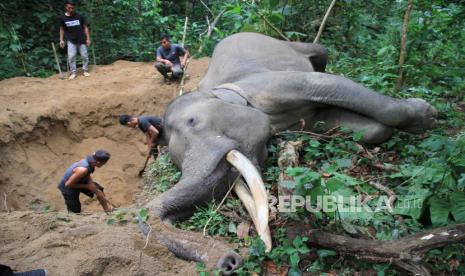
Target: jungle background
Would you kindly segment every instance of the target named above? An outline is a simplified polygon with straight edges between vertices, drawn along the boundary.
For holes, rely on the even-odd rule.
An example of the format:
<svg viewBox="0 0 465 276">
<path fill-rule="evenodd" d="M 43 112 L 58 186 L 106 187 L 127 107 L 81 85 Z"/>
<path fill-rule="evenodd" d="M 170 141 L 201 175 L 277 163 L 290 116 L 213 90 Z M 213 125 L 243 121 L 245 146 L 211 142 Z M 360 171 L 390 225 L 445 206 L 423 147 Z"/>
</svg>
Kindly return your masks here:
<svg viewBox="0 0 465 276">
<path fill-rule="evenodd" d="M 259 239 L 247 236 L 237 237 L 238 228 L 248 218 L 237 199 L 230 198 L 220 208 L 214 203 L 198 211 L 192 219 L 179 225 L 183 228 L 202 231 L 208 221 L 207 234 L 223 236 L 248 248 L 251 256 L 239 273 L 248 274 L 274 271 L 291 275 L 306 273 L 401 275 L 404 271 L 389 263 L 380 264 L 339 255 L 337 251 L 307 246 L 305 237 L 298 236 L 289 242 L 283 229 L 292 221 L 301 221 L 305 226 L 377 240 L 393 240 L 431 228 L 465 222 L 465 134 L 463 130 L 465 103 L 465 1 L 338 0 L 330 13 L 319 42 L 329 49 L 328 72 L 346 76 L 374 90 L 397 98 L 420 97 L 433 104 L 439 112 L 438 125 L 432 132 L 420 137 L 397 132 L 388 142 L 378 146 L 359 145 L 360 134 L 338 129 L 323 139 L 310 133 L 283 133 L 272 138 L 268 146 L 270 158 L 263 173 L 270 192 L 277 194 L 280 186 L 299 195 L 380 195 L 384 193 L 368 182 L 375 181 L 395 192 L 397 206 L 413 199 L 422 204 L 411 208 L 352 215 L 340 211 L 309 213 L 303 209 L 291 214 L 279 214 L 271 226 L 276 244 L 272 252 L 266 253 Z M 242 31 L 260 32 L 280 39 L 307 42 L 313 42 L 331 1 L 315 0 L 208 1 L 114 0 L 77 0 L 77 10 L 88 18 L 91 32 L 90 62 L 96 64 L 109 64 L 120 59 L 135 61 L 153 61 L 160 33 L 169 33 L 173 42 L 182 42 L 186 17 L 188 17 L 187 30 L 184 44 L 194 57 L 210 56 L 217 42 L 229 35 Z M 22 76 L 46 77 L 57 73 L 51 43 L 58 45 L 58 16 L 63 12 L 63 1 L 48 0 L 30 1 L 0 1 L 0 79 Z M 434 274 L 465 274 L 465 257 L 463 243 L 428 251 L 422 264 Z M 150 188 L 159 193 L 178 181 L 179 175 L 167 156 L 162 156 L 150 167 L 155 179 Z M 279 181 L 280 168 L 277 163 L 282 141 L 301 141 L 299 165 L 284 170 L 289 180 Z M 404 62 L 400 62 L 404 19 L 410 4 L 411 10 L 407 24 Z M 58 49 L 62 69 L 66 67 L 65 50 Z M 126 214 L 121 210 L 112 220 L 120 220 Z M 199 265 L 199 274 L 208 274 Z"/>
</svg>

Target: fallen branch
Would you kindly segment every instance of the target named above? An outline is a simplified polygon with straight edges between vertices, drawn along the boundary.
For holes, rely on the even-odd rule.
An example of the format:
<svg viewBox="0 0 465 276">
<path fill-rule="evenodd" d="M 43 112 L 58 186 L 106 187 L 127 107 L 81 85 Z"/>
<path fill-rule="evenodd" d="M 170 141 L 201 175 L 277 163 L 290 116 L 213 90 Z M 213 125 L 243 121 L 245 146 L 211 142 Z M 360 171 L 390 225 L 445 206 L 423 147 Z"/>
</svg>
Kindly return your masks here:
<svg viewBox="0 0 465 276">
<path fill-rule="evenodd" d="M 288 130 L 280 132 L 273 134 L 279 136 L 290 134 L 306 134 L 318 139 L 329 139 L 334 137 L 335 136 L 331 136 L 308 131 L 291 131 Z"/>
<path fill-rule="evenodd" d="M 377 189 L 382 191 L 388 195 L 389 197 L 387 205 L 388 205 L 389 210 L 392 210 L 393 208 L 393 203 L 394 203 L 396 199 L 396 195 L 392 190 L 381 184 L 379 182 L 369 181 L 368 184 Z"/>
<path fill-rule="evenodd" d="M 379 163 L 369 163 L 370 165 L 371 166 L 380 170 L 390 172 L 400 172 L 400 170 L 394 167 L 389 167 Z"/>
<path fill-rule="evenodd" d="M 318 43 L 322 33 L 328 17 L 329 17 L 329 15 L 336 2 L 336 0 L 333 0 L 330 5 L 326 12 L 325 16 L 324 17 L 321 24 L 320 25 L 317 35 L 315 38 L 313 43 Z"/>
<path fill-rule="evenodd" d="M 265 16 L 260 13 L 258 13 L 261 18 L 275 31 L 284 39 L 287 41 L 290 41 L 283 33 L 268 20 Z"/>
<path fill-rule="evenodd" d="M 206 38 L 210 38 L 216 25 L 219 21 L 219 20 L 226 11 L 226 9 L 223 9 L 214 19 L 212 23 L 210 23 L 208 16 L 206 16 L 207 26 L 208 26 L 206 31 Z M 203 49 L 203 43 L 201 43 L 201 44 L 197 52 L 197 53 L 201 53 Z M 204 31 L 200 36 L 199 39 L 201 42 L 201 38 L 205 33 Z M 213 16 L 213 13 L 212 14 Z"/>
<path fill-rule="evenodd" d="M 308 238 L 308 244 L 315 246 L 329 248 L 336 250 L 342 255 L 353 256 L 358 259 L 362 259 L 377 262 L 392 263 L 413 273 L 424 272 L 420 275 L 429 275 L 429 272 L 420 264 L 426 252 L 431 249 L 465 241 L 465 224 L 458 224 L 435 229 L 395 240 L 385 241 L 376 241 L 363 239 L 359 239 L 327 233 L 320 230 L 312 230 L 306 231 L 302 234 Z"/>
</svg>

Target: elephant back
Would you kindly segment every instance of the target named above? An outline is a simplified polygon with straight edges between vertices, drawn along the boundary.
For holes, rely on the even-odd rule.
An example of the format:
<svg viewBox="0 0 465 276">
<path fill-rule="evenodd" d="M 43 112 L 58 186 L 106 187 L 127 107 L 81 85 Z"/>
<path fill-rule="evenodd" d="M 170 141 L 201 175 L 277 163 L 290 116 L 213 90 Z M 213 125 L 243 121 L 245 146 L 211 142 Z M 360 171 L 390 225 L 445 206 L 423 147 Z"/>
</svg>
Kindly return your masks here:
<svg viewBox="0 0 465 276">
<path fill-rule="evenodd" d="M 225 83 L 233 83 L 241 80 L 253 74 L 269 71 L 306 71 L 310 72 L 314 71 L 311 63 L 308 58 L 287 43 L 258 33 L 238 33 L 222 40 L 215 48 L 208 70 L 206 74 L 199 84 L 199 91 L 208 91 L 215 87 Z"/>
</svg>

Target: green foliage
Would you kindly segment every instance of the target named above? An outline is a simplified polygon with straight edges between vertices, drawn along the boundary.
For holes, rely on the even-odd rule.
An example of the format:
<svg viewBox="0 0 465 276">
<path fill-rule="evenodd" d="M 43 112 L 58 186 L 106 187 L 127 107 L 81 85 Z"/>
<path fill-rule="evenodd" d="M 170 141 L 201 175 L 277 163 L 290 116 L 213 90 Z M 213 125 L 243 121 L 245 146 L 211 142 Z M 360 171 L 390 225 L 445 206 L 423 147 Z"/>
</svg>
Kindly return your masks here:
<svg viewBox="0 0 465 276">
<path fill-rule="evenodd" d="M 262 271 L 261 266 L 265 260 L 270 260 L 278 266 L 289 265 L 289 275 L 302 275 L 299 267 L 300 259 L 300 255 L 308 253 L 310 250 L 305 243 L 308 239 L 305 237 L 296 236 L 291 243 L 287 237 L 284 229 L 278 229 L 274 237 L 277 244 L 270 252 L 266 253 L 265 250 L 265 246 L 262 240 L 258 237 L 253 239 L 249 248 L 249 253 L 250 257 L 246 260 L 243 266 L 237 272 L 238 275 L 249 275 L 254 272 L 260 273 Z"/>
<path fill-rule="evenodd" d="M 426 216 L 429 212 L 429 218 L 433 226 L 437 226 L 446 225 L 452 222 L 464 222 L 465 216 L 465 198 L 464 191 L 465 187 L 464 183 L 465 169 L 465 132 L 455 137 L 447 137 L 438 135 L 434 135 L 426 139 L 416 147 L 411 146 L 407 146 L 406 149 L 414 159 L 409 163 L 400 166 L 401 169 L 399 173 L 393 174 L 389 178 L 403 180 L 403 184 L 410 184 L 407 188 L 398 189 L 404 197 L 416 198 L 427 205 L 423 208 L 403 213 L 418 219 L 422 214 L 422 210 Z M 399 200 L 405 200 L 401 196 Z"/>
<path fill-rule="evenodd" d="M 208 220 L 208 224 L 206 229 L 206 233 L 211 236 L 235 236 L 236 232 L 236 226 L 233 221 L 229 222 L 220 212 L 216 211 L 217 207 L 215 203 L 211 202 L 205 207 L 198 208 L 194 214 L 187 220 L 183 222 L 178 223 L 178 226 L 182 229 L 202 232 Z M 237 205 L 241 203 L 237 202 L 234 202 L 231 201 L 224 204 L 228 205 Z"/>
<path fill-rule="evenodd" d="M 167 190 L 180 180 L 181 173 L 175 166 L 172 162 L 170 157 L 166 154 L 159 156 L 149 167 L 149 173 L 153 181 L 151 185 L 151 189 L 158 193 L 161 193 Z"/>
<path fill-rule="evenodd" d="M 130 221 L 129 215 L 130 217 L 129 209 L 121 208 L 116 208 L 109 216 L 108 220 L 107 218 L 107 223 L 108 225 L 112 225 L 116 223 L 123 225 Z"/>
<path fill-rule="evenodd" d="M 148 210 L 144 208 L 139 209 L 137 212 L 128 208 L 116 208 L 113 212 L 108 215 L 107 221 L 106 221 L 108 225 L 113 225 L 117 223 L 120 225 L 124 225 L 128 223 L 129 222 L 136 223 L 138 222 L 138 218 L 142 219 L 143 222 L 147 222 L 149 215 Z"/>
</svg>

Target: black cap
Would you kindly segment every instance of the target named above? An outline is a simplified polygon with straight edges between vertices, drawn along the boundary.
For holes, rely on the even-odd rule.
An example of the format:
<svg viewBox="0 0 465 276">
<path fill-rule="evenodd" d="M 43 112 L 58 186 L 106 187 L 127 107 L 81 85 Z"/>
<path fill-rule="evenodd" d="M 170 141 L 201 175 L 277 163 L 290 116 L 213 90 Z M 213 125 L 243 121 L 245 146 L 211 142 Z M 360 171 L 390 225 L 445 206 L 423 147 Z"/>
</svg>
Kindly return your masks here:
<svg viewBox="0 0 465 276">
<path fill-rule="evenodd" d="M 92 156 L 95 161 L 104 162 L 104 163 L 108 161 L 110 159 L 111 155 L 110 153 L 104 150 L 98 150 L 92 154 Z"/>
<path fill-rule="evenodd" d="M 127 125 L 127 123 L 131 120 L 132 116 L 128 115 L 120 115 L 119 117 L 119 121 L 121 125 Z"/>
</svg>

